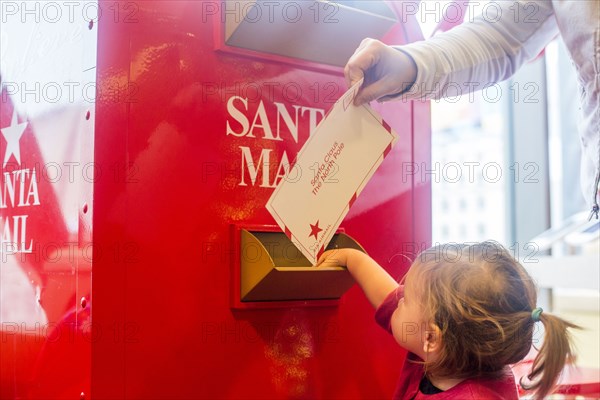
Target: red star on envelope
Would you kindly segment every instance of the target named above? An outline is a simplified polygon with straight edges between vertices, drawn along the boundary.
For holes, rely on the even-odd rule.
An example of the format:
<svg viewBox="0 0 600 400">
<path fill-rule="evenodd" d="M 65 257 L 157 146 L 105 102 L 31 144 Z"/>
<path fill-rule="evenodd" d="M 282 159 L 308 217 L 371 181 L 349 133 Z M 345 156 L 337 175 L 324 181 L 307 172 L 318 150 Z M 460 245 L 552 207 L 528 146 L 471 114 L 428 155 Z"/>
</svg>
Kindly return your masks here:
<svg viewBox="0 0 600 400">
<path fill-rule="evenodd" d="M 309 224 L 311 228 L 311 233 L 309 234 L 309 238 L 310 236 L 314 236 L 316 241 L 318 238 L 318 233 L 322 231 L 322 229 L 318 227 L 319 221 L 317 221 L 315 225 Z"/>
</svg>

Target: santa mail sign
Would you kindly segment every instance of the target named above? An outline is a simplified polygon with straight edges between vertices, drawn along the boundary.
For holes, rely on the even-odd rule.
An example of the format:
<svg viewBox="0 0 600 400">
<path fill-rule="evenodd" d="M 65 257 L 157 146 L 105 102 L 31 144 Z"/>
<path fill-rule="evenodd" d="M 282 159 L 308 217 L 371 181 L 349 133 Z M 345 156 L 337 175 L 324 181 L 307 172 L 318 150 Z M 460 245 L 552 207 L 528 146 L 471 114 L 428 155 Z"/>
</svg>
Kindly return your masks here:
<svg viewBox="0 0 600 400">
<path fill-rule="evenodd" d="M 0 149 L 4 149 L 4 154 L 0 153 L 2 160 L 2 174 L 0 178 L 0 252 L 9 254 L 20 253 L 31 253 L 33 248 L 33 239 L 29 238 L 27 231 L 28 214 L 25 213 L 29 207 L 40 206 L 40 199 L 38 187 L 38 178 L 35 168 L 21 168 L 21 162 L 20 141 L 28 125 L 28 122 L 19 122 L 17 112 L 13 110 L 10 126 L 1 126 L 0 130 L 4 145 Z"/>
</svg>

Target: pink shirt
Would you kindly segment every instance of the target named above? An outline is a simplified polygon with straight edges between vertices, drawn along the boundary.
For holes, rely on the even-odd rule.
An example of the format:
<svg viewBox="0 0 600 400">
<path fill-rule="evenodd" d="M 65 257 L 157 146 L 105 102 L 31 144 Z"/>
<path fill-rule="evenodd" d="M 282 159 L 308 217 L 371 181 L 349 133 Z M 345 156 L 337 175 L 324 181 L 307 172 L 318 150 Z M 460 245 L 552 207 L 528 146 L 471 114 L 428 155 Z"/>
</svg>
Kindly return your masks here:
<svg viewBox="0 0 600 400">
<path fill-rule="evenodd" d="M 487 379 L 467 379 L 448 390 L 441 393 L 428 395 L 419 392 L 419 384 L 424 375 L 422 366 L 410 360 L 420 361 L 419 357 L 409 352 L 407 358 L 403 366 L 397 387 L 393 398 L 405 400 L 413 399 L 417 400 L 421 399 L 434 400 L 456 399 L 465 400 L 475 399 L 496 400 L 519 400 L 514 376 L 508 366 L 505 369 L 505 375 L 500 379 L 495 380 Z M 391 317 L 398 305 L 398 301 L 403 295 L 403 285 L 396 290 L 391 292 L 376 311 L 375 319 L 382 327 L 391 333 Z"/>
</svg>

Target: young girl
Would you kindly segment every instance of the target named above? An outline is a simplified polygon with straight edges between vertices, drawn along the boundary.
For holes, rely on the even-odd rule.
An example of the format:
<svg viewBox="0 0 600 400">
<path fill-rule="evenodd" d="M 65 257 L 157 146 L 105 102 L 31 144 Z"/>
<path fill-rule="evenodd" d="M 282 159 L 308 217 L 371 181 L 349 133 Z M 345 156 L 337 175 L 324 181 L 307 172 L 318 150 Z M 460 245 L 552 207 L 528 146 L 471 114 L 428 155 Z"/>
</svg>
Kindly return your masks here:
<svg viewBox="0 0 600 400">
<path fill-rule="evenodd" d="M 531 350 L 536 322 L 543 322 L 545 333 L 543 341 L 526 382 L 522 379 L 523 388 L 535 390 L 535 398 L 543 398 L 551 392 L 564 365 L 575 361 L 567 328 L 578 327 L 546 312 L 536 306 L 536 286 L 523 267 L 501 246 L 492 241 L 475 244 L 433 247 L 419 255 L 400 285 L 379 265 L 367 255 L 355 249 L 338 249 L 324 252 L 317 265 L 332 264 L 346 266 L 376 310 L 376 321 L 393 335 L 398 344 L 409 351 L 394 397 L 396 399 L 518 399 L 518 394 L 514 377 L 509 366 L 522 360 Z"/>
</svg>

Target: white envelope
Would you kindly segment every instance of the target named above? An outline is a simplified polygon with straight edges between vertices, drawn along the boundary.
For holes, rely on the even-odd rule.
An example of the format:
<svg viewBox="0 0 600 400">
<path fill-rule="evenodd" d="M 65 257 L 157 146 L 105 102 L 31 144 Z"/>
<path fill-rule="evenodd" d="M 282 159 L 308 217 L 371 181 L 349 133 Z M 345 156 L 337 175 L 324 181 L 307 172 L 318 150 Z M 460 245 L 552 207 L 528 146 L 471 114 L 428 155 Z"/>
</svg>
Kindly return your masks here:
<svg viewBox="0 0 600 400">
<path fill-rule="evenodd" d="M 301 149 L 287 176 L 283 178 L 265 205 L 280 227 L 308 260 L 314 265 L 339 227 L 351 206 L 397 140 L 397 135 L 381 117 L 367 105 L 356 107 L 351 103 L 362 82 L 362 80 L 348 90 L 334 105 Z"/>
</svg>

